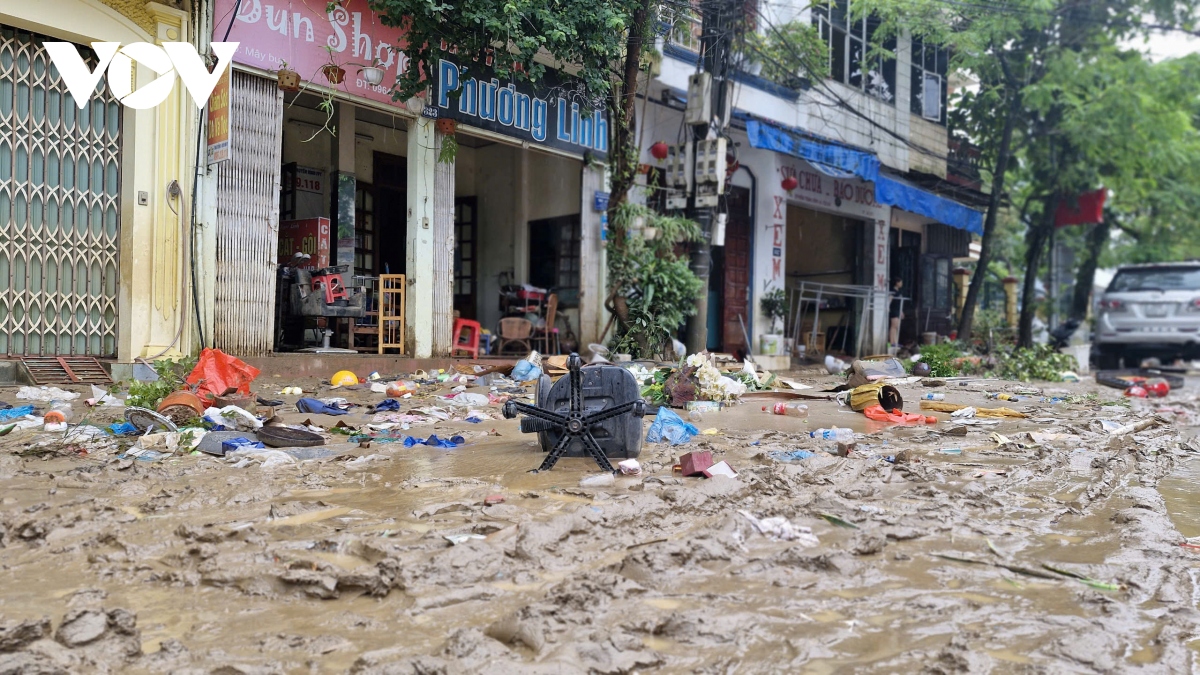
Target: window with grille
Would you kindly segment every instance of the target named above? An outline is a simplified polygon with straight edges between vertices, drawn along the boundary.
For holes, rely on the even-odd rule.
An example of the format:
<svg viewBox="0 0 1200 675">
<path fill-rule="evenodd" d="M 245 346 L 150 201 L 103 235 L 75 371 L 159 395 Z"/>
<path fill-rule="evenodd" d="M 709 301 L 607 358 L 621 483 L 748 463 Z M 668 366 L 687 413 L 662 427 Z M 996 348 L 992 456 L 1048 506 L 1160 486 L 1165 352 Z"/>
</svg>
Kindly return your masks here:
<svg viewBox="0 0 1200 675">
<path fill-rule="evenodd" d="M 867 17 L 852 19 L 847 2 L 816 6 L 813 10 L 813 21 L 819 27 L 821 38 L 829 47 L 829 69 L 831 78 L 860 90 L 882 101 L 895 104 L 896 62 L 894 58 L 868 57 L 880 21 Z M 890 53 L 894 53 L 896 45 L 894 38 L 889 38 L 881 46 Z"/>
</svg>

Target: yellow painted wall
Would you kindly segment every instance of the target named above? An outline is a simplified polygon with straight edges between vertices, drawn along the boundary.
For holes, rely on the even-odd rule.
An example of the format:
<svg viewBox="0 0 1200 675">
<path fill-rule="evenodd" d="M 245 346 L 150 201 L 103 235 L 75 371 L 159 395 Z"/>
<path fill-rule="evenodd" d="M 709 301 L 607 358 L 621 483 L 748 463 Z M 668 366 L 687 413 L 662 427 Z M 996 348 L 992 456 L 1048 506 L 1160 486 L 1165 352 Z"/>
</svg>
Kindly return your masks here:
<svg viewBox="0 0 1200 675">
<path fill-rule="evenodd" d="M 118 360 L 126 363 L 163 352 L 168 356 L 195 351 L 184 254 L 185 233 L 181 232 L 181 219 L 187 223 L 191 201 L 196 125 L 200 113 L 179 81 L 165 103 L 152 110 L 123 109 L 120 202 L 120 277 L 118 301 Z M 96 41 L 128 43 L 141 42 L 190 41 L 187 13 L 161 4 L 139 0 L 38 0 L 27 2 L 11 2 L 0 5 L 0 22 L 63 40 L 85 44 Z M 144 67 L 137 68 L 135 88 L 153 80 L 158 76 Z M 176 198 L 168 198 L 168 186 L 174 179 L 182 191 Z M 139 192 L 147 194 L 147 205 L 138 205 Z M 182 321 L 181 339 L 174 340 Z"/>
</svg>

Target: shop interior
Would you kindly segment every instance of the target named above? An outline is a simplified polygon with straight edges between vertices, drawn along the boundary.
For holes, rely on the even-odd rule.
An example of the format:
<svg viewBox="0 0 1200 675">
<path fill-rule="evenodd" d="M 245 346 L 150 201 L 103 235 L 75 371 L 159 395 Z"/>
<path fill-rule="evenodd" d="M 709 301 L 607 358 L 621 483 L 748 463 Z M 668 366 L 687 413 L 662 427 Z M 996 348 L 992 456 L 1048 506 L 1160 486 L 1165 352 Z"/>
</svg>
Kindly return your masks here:
<svg viewBox="0 0 1200 675">
<path fill-rule="evenodd" d="M 861 220 L 809 209 L 789 204 L 786 215 L 786 272 L 788 289 L 797 289 L 802 282 L 846 286 L 864 283 L 864 272 L 861 267 L 865 222 Z M 830 294 L 821 298 L 819 317 L 812 302 L 805 302 L 797 335 L 807 353 L 815 354 L 831 352 L 845 354 L 855 352 L 859 319 L 859 306 L 854 298 Z M 789 332 L 795 321 L 794 303 L 790 303 Z M 813 345 L 812 334 L 814 319 L 817 323 L 816 341 Z"/>
<path fill-rule="evenodd" d="M 455 159 L 455 201 L 454 310 L 457 318 L 478 321 L 485 334 L 480 353 L 523 353 L 533 348 L 552 353 L 573 348 L 579 315 L 582 161 L 519 146 L 494 135 L 474 134 L 460 126 L 455 136 L 459 146 Z M 357 106 L 355 112 L 353 269 L 338 270 L 350 296 L 364 295 L 362 316 L 307 316 L 287 315 L 288 302 L 281 300 L 277 316 L 277 349 L 282 351 L 322 347 L 327 337 L 330 348 L 372 353 L 378 352 L 379 275 L 406 273 L 407 119 L 380 108 Z M 297 252 L 316 254 L 323 244 L 305 229 L 297 236 L 294 221 L 321 223 L 312 219 L 328 219 L 328 267 L 336 266 L 338 258 L 337 208 L 335 191 L 337 138 L 332 134 L 317 96 L 302 94 L 285 103 L 280 201 L 280 268 L 288 267 Z M 317 269 L 318 255 L 299 261 L 298 266 Z"/>
</svg>

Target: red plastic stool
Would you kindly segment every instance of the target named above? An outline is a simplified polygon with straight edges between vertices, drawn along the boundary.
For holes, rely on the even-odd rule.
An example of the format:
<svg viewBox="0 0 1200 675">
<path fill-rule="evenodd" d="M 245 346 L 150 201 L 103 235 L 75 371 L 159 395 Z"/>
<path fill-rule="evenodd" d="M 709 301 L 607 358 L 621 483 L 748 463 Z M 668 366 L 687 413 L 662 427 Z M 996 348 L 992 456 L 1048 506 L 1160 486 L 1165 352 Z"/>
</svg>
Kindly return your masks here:
<svg viewBox="0 0 1200 675">
<path fill-rule="evenodd" d="M 312 276 L 313 290 L 323 290 L 326 304 L 331 304 L 338 299 L 347 299 L 348 296 L 340 274 L 330 274 L 328 275 Z"/>
<path fill-rule="evenodd" d="M 453 328 L 453 332 L 454 352 L 461 351 L 465 351 L 473 357 L 478 358 L 480 336 L 481 334 L 481 326 L 479 322 L 471 320 L 461 319 L 456 319 Z M 464 341 L 463 337 L 463 333 L 464 329 L 469 331 Z"/>
</svg>

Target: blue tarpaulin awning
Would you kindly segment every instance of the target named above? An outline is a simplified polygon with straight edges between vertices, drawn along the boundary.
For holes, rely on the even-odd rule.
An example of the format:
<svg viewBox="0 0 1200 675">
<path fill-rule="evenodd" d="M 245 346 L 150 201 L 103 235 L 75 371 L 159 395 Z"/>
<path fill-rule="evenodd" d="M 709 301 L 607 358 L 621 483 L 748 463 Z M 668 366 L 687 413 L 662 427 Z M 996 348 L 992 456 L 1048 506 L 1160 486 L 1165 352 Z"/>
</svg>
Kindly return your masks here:
<svg viewBox="0 0 1200 675">
<path fill-rule="evenodd" d="M 879 161 L 874 154 L 854 150 L 840 146 L 822 143 L 802 137 L 785 129 L 754 120 L 748 120 L 746 124 L 749 141 L 752 147 L 771 150 L 798 157 L 812 163 L 818 163 L 854 174 L 866 181 L 873 181 L 879 172 Z"/>
<path fill-rule="evenodd" d="M 893 206 L 937 221 L 948 226 L 983 235 L 983 214 L 962 204 L 919 188 L 899 179 L 881 174 L 879 159 L 873 154 L 809 139 L 787 129 L 752 119 L 745 121 L 750 146 L 791 155 L 805 160 L 821 171 L 830 175 L 856 176 L 875 185 L 875 198 L 878 203 Z"/>
<path fill-rule="evenodd" d="M 875 182 L 875 197 L 877 202 L 890 205 L 934 220 L 945 225 L 970 232 L 979 235 L 983 235 L 983 214 L 959 203 L 924 190 L 897 179 L 880 174 Z"/>
</svg>

